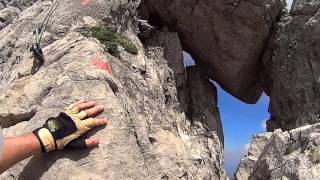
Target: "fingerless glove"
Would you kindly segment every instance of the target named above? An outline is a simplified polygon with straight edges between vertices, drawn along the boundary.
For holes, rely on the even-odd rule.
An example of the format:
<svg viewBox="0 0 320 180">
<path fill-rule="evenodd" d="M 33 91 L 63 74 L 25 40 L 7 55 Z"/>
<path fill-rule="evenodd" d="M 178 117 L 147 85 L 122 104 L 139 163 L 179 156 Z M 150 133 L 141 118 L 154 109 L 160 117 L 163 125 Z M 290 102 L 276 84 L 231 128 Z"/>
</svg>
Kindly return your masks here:
<svg viewBox="0 0 320 180">
<path fill-rule="evenodd" d="M 56 150 L 61 150 L 65 148 L 65 147 L 70 148 L 86 148 L 85 138 L 84 134 L 92 128 L 94 127 L 95 123 L 95 118 L 86 118 L 88 114 L 84 111 L 80 111 L 78 107 L 74 103 L 68 107 L 56 117 L 52 117 L 46 120 L 45 124 L 41 127 L 33 131 L 33 132 L 38 139 L 40 143 L 42 152 L 44 153 Z"/>
</svg>

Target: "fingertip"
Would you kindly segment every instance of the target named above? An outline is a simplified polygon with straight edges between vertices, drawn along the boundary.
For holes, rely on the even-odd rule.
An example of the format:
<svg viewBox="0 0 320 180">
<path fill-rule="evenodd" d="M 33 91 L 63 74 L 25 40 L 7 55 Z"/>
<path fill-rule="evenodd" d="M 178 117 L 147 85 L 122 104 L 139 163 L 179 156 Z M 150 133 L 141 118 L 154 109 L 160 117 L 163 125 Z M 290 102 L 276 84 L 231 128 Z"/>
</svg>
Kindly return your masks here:
<svg viewBox="0 0 320 180">
<path fill-rule="evenodd" d="M 93 145 L 95 146 L 99 145 L 100 141 L 96 139 L 94 140 L 93 141 Z"/>
<path fill-rule="evenodd" d="M 103 118 L 102 120 L 104 124 L 108 124 L 109 121 L 107 120 L 109 119 Z"/>
<path fill-rule="evenodd" d="M 103 119 L 97 119 L 96 122 L 95 126 L 103 126 L 108 124 L 108 120 L 105 118 L 101 118 Z"/>
<path fill-rule="evenodd" d="M 95 105 L 96 105 L 96 102 L 94 101 L 89 101 L 90 104 Z"/>
<path fill-rule="evenodd" d="M 97 106 L 102 110 L 104 110 L 104 106 L 102 105 Z"/>
<path fill-rule="evenodd" d="M 86 144 L 88 148 L 94 147 L 98 145 L 99 145 L 100 141 L 99 143 L 99 140 L 95 139 L 86 139 L 85 142 L 86 140 Z"/>
</svg>

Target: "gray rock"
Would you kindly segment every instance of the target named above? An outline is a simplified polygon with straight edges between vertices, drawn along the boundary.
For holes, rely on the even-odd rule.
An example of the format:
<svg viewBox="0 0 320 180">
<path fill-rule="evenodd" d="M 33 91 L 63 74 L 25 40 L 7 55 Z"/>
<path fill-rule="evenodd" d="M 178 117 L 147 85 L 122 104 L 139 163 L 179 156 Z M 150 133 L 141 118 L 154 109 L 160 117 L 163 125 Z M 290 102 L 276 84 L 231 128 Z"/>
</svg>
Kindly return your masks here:
<svg viewBox="0 0 320 180">
<path fill-rule="evenodd" d="M 192 121 L 193 125 L 195 126 L 194 130 L 204 130 L 203 128 L 199 128 L 196 126 L 204 126 L 208 130 L 212 132 L 215 131 L 219 138 L 221 143 L 224 144 L 224 138 L 220 116 L 219 109 L 217 105 L 218 103 L 217 90 L 214 84 L 210 83 L 208 77 L 206 77 L 198 66 L 194 66 L 192 67 L 187 67 L 187 72 L 189 92 L 191 97 L 188 109 L 187 114 Z M 200 133 L 204 133 L 207 131 L 199 132 Z"/>
<path fill-rule="evenodd" d="M 79 99 L 87 99 L 94 100 L 105 106 L 105 112 L 100 115 L 109 118 L 110 125 L 87 134 L 97 136 L 102 141 L 99 148 L 82 151 L 62 151 L 34 157 L 24 160 L 0 176 L 4 179 L 126 179 L 130 178 L 135 179 L 228 179 L 223 166 L 223 132 L 217 103 L 218 99 L 215 86 L 209 81 L 215 80 L 236 97 L 247 103 L 254 103 L 262 93 L 262 87 L 271 99 L 270 110 L 271 118 L 268 122 L 268 130 L 274 132 L 255 136 L 249 149 L 248 155 L 244 156 L 236 174 L 236 179 L 315 179 L 319 177 L 320 149 L 320 124 L 313 124 L 319 122 L 319 59 L 320 33 L 318 1 L 296 1 L 291 14 L 281 14 L 277 22 L 273 25 L 284 5 L 281 0 L 225 1 L 147 0 L 142 4 L 138 1 L 89 1 L 89 6 L 83 6 L 80 0 L 64 0 L 54 13 L 44 34 L 42 43 L 45 60 L 40 64 L 33 56 L 29 50 L 33 42 L 33 30 L 43 22 L 53 1 L 0 0 L 4 8 L 0 10 L 0 124 L 4 128 L 5 136 L 15 136 L 30 132 L 41 125 L 48 117 L 56 115 L 62 108 Z M 131 54 L 119 45 L 119 56 L 115 57 L 105 51 L 105 46 L 96 39 L 82 35 L 84 28 L 97 25 L 110 27 L 128 38 L 137 48 L 137 55 Z M 197 61 L 197 66 L 184 68 L 182 50 L 190 52 Z M 108 65 L 112 71 L 107 71 L 93 65 L 91 60 L 100 60 Z"/>
<path fill-rule="evenodd" d="M 263 57 L 263 62 L 264 70 L 262 70 L 264 87 L 271 100 L 269 110 L 271 114 L 271 118 L 267 124 L 268 131 L 272 131 L 277 128 L 288 130 L 302 126 L 307 124 L 311 124 L 319 122 L 320 97 L 320 68 L 319 59 L 320 53 L 319 49 L 320 45 L 320 20 L 319 11 L 310 11 L 310 7 L 318 8 L 319 1 L 297 1 L 293 9 L 293 14 L 283 14 L 275 27 L 273 35 L 270 39 Z M 304 14 L 304 11 L 309 12 Z"/>
<path fill-rule="evenodd" d="M 291 11 L 292 14 L 297 15 L 311 15 L 315 14 L 318 10 L 320 6 L 320 1 L 316 0 L 307 0 L 309 1 L 301 0 L 294 0 Z"/>
<path fill-rule="evenodd" d="M 6 25 L 5 23 L 1 22 L 0 23 L 0 30 L 4 28 Z M 1 59 L 1 64 L 3 60 L 4 59 Z"/>
<path fill-rule="evenodd" d="M 15 7 L 21 9 L 19 10 L 24 10 L 28 7 L 29 7 L 37 1 L 38 0 L 0 0 L 0 6 L 3 5 L 4 7 L 9 6 Z"/>
<path fill-rule="evenodd" d="M 8 0 L 0 0 L 0 3 L 4 5 L 8 4 Z"/>
<path fill-rule="evenodd" d="M 18 8 L 22 10 L 24 10 L 28 7 L 34 4 L 37 0 L 10 0 L 10 2 L 6 3 L 10 6 L 12 6 Z"/>
<path fill-rule="evenodd" d="M 254 140 L 250 146 L 249 154 L 244 157 L 237 172 L 237 178 L 242 180 L 249 179 L 255 180 L 256 179 L 266 180 L 287 179 L 299 179 L 303 180 L 314 179 L 318 179 L 320 172 L 320 146 L 316 142 L 319 137 L 318 133 L 320 132 L 320 124 L 316 124 L 311 126 L 312 125 L 305 126 L 289 131 L 282 132 L 281 130 L 277 130 L 272 133 L 270 138 L 270 133 L 258 135 L 261 137 L 266 137 L 262 140 Z M 258 153 L 254 155 L 254 161 L 249 159 L 252 147 L 259 147 Z"/>
<path fill-rule="evenodd" d="M 64 107 L 78 99 L 87 99 L 94 100 L 105 106 L 105 112 L 101 116 L 107 117 L 110 122 L 108 126 L 95 130 L 87 135 L 93 135 L 100 139 L 100 147 L 93 149 L 80 151 L 63 151 L 32 157 L 21 162 L 0 176 L 1 179 L 158 179 L 227 179 L 223 166 L 223 144 L 220 140 L 222 132 L 218 111 L 212 108 L 217 106 L 214 91 L 198 98 L 201 93 L 206 93 L 207 89 L 215 87 L 207 81 L 198 81 L 189 87 L 188 79 L 201 79 L 201 72 L 195 73 L 188 77 L 183 64 L 181 44 L 177 33 L 172 33 L 165 29 L 158 29 L 148 37 L 148 42 L 142 44 L 136 35 L 136 9 L 140 2 L 124 1 L 100 1 L 84 8 L 78 0 L 62 1 L 54 14 L 43 40 L 43 49 L 46 61 L 33 72 L 35 60 L 29 50 L 32 39 L 33 30 L 44 18 L 51 2 L 47 1 L 38 1 L 23 11 L 18 19 L 0 31 L 0 53 L 3 63 L 3 69 L 0 73 L 0 125 L 5 127 L 4 132 L 6 136 L 15 136 L 30 132 L 43 124 L 48 117 L 57 115 Z M 136 45 L 139 53 L 135 56 L 121 49 L 119 58 L 114 57 L 106 52 L 103 45 L 96 39 L 84 37 L 79 30 L 89 24 L 105 24 L 105 18 L 112 17 L 109 26 L 116 24 L 116 29 L 120 31 Z M 110 66 L 112 73 L 96 67 L 91 62 L 95 59 L 99 59 Z M 186 115 L 189 108 L 196 109 L 197 114 L 193 114 L 191 119 Z M 197 85 L 205 88 L 197 89 L 193 87 Z M 197 106 L 201 104 L 210 104 L 210 106 Z"/>
<path fill-rule="evenodd" d="M 268 39 L 272 25 L 278 15 L 284 7 L 284 2 L 280 0 L 264 0 L 242 1 L 220 0 L 216 1 L 200 0 L 174 0 L 170 1 L 164 0 L 149 0 L 144 2 L 141 8 L 142 16 L 150 20 L 151 24 L 158 26 L 169 26 L 170 29 L 178 32 L 182 43 L 183 49 L 190 53 L 195 59 L 197 64 L 202 66 L 203 71 L 222 86 L 226 90 L 233 95 L 245 102 L 250 103 L 255 103 L 263 92 L 259 82 L 258 69 L 258 62 L 264 50 L 265 41 Z"/>
<path fill-rule="evenodd" d="M 238 180 L 244 180 L 248 179 L 251 174 L 253 170 L 254 166 L 259 158 L 261 154 L 267 143 L 269 143 L 272 133 L 267 133 L 263 134 L 258 134 L 254 136 L 248 150 L 247 154 L 242 158 L 240 163 L 235 174 L 235 178 Z"/>
<path fill-rule="evenodd" d="M 1 10 L 0 11 L 0 22 L 6 24 L 6 25 L 10 24 L 18 17 L 21 12 L 18 8 L 12 7 L 10 6 L 5 8 Z"/>
<path fill-rule="evenodd" d="M 187 115 L 191 121 L 191 130 L 190 134 L 193 136 L 192 147 L 192 151 L 199 159 L 202 155 L 199 152 L 207 154 L 210 159 L 202 159 L 202 163 L 206 164 L 212 168 L 216 173 L 211 172 L 209 177 L 207 173 L 204 173 L 208 170 L 199 161 L 196 170 L 195 168 L 195 173 L 200 175 L 195 179 L 224 179 L 225 177 L 224 171 L 220 169 L 224 169 L 223 164 L 223 148 L 224 140 L 222 126 L 219 111 L 217 107 L 218 98 L 217 97 L 217 92 L 216 88 L 203 73 L 199 67 L 194 66 L 192 67 L 188 67 L 187 70 L 188 84 L 190 96 L 190 101 L 187 113 Z M 207 138 L 202 138 L 200 135 L 203 135 Z M 203 146 L 206 146 L 206 149 L 202 149 Z M 213 155 L 217 157 L 213 157 Z"/>
</svg>

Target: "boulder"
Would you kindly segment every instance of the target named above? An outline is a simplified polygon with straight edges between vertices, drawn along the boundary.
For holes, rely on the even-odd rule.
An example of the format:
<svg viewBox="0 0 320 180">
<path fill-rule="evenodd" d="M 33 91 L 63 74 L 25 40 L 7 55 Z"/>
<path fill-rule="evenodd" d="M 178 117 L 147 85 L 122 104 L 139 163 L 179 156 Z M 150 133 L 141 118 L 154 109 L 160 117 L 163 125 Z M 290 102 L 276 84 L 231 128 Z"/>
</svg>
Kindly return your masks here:
<svg viewBox="0 0 320 180">
<path fill-rule="evenodd" d="M 264 45 L 270 34 L 270 31 L 277 17 L 285 5 L 281 0 L 252 0 L 248 1 L 220 0 L 145 0 L 141 6 L 141 16 L 150 20 L 150 23 L 156 26 L 168 26 L 171 30 L 179 33 L 183 49 L 192 55 L 196 62 L 209 77 L 216 81 L 227 91 L 239 99 L 247 103 L 255 103 L 262 94 L 262 87 L 260 86 L 259 71 L 259 61 L 264 51 Z"/>
</svg>

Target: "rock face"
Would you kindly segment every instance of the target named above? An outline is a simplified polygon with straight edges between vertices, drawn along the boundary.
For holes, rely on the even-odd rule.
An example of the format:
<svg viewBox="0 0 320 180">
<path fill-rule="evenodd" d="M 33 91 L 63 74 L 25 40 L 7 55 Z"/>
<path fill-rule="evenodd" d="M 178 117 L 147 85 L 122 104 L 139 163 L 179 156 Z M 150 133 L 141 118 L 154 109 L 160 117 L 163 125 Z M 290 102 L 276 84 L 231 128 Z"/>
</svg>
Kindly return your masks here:
<svg viewBox="0 0 320 180">
<path fill-rule="evenodd" d="M 320 66 L 319 62 L 320 54 L 320 39 L 319 35 L 320 31 L 320 18 L 318 9 L 320 5 L 318 1 L 300 1 L 296 1 L 290 14 L 284 14 L 276 25 L 273 36 L 271 37 L 263 58 L 264 74 L 263 82 L 265 89 L 271 100 L 269 109 L 272 116 L 267 124 L 267 128 L 270 132 L 277 128 L 288 130 L 308 124 L 319 122 L 320 96 Z"/>
<path fill-rule="evenodd" d="M 105 106 L 105 112 L 101 115 L 108 118 L 110 123 L 107 127 L 91 132 L 89 136 L 94 135 L 100 138 L 101 143 L 99 148 L 82 151 L 65 151 L 32 157 L 21 162 L 0 176 L 4 179 L 125 179 L 129 178 L 134 179 L 228 179 L 223 168 L 223 147 L 224 141 L 216 89 L 210 80 L 215 80 L 225 89 L 244 102 L 254 103 L 264 90 L 271 98 L 270 111 L 271 117 L 268 123 L 268 130 L 272 132 L 255 136 L 248 153 L 243 159 L 236 174 L 236 179 L 315 179 L 319 177 L 320 151 L 320 124 L 314 124 L 319 122 L 320 97 L 319 50 L 320 43 L 319 2 L 297 0 L 290 14 L 283 13 L 278 17 L 284 5 L 281 0 L 252 0 L 248 1 L 202 0 L 154 0 L 91 1 L 69 0 L 61 1 L 44 32 L 42 41 L 44 61 L 35 58 L 30 51 L 33 41 L 33 31 L 44 21 L 53 1 L 0 0 L 0 124 L 6 136 L 14 136 L 30 132 L 41 125 L 49 117 L 57 115 L 65 106 L 79 99 L 87 99 L 94 100 Z M 190 52 L 197 62 L 197 66 L 184 68 L 182 50 Z"/>
<path fill-rule="evenodd" d="M 269 133 L 257 135 L 253 140 L 248 153 L 242 160 L 235 175 L 237 179 L 300 179 L 319 179 L 320 169 L 319 171 L 320 164 L 319 157 L 320 152 L 319 137 L 320 128 L 319 119 L 319 108 L 320 98 L 319 83 L 320 73 L 319 75 L 320 40 L 319 36 L 320 30 L 320 13 L 319 9 L 320 5 L 318 1 L 310 1 L 296 0 L 290 13 L 283 13 L 274 27 L 274 31 L 267 44 L 263 59 L 262 82 L 265 92 L 269 95 L 271 100 L 269 109 L 271 117 L 267 124 L 268 131 L 274 131 L 273 133 Z"/>
<path fill-rule="evenodd" d="M 236 174 L 236 178 L 240 180 L 244 179 L 261 180 L 294 179 L 318 179 L 320 171 L 320 124 L 314 124 L 305 126 L 289 131 L 276 130 L 272 133 L 261 134 L 255 137 L 250 146 L 249 153 L 244 157 Z"/>
<path fill-rule="evenodd" d="M 258 63 L 262 54 L 265 43 L 269 36 L 272 25 L 278 15 L 284 6 L 280 0 L 254 0 L 248 1 L 220 0 L 216 1 L 210 0 L 144 0 L 142 7 L 143 16 L 148 19 L 154 24 L 158 26 L 166 25 L 171 29 L 178 32 L 182 43 L 183 49 L 190 53 L 196 60 L 197 65 L 202 66 L 202 70 L 206 72 L 211 78 L 218 82 L 222 87 L 233 95 L 245 102 L 250 103 L 255 103 L 262 93 L 262 89 L 260 85 Z"/>
<path fill-rule="evenodd" d="M 239 180 L 244 180 L 248 179 L 253 170 L 254 167 L 261 154 L 267 143 L 269 143 L 270 138 L 272 135 L 273 134 L 269 132 L 269 133 L 255 135 L 252 139 L 252 141 L 248 150 L 248 153 L 243 157 L 235 175 L 235 178 Z"/>
<path fill-rule="evenodd" d="M 208 78 L 202 74 L 201 69 L 197 66 L 187 68 L 188 81 L 188 85 L 190 93 L 190 102 L 188 108 L 188 115 L 193 122 L 194 126 L 203 126 L 204 123 L 210 131 L 215 131 L 220 139 L 220 142 L 223 144 L 224 141 L 221 121 L 218 107 L 217 106 L 218 102 L 217 93 L 217 89 L 210 83 Z M 207 96 L 203 96 L 204 93 Z M 197 129 L 199 128 L 194 128 Z M 204 133 L 206 132 L 201 132 Z"/>
<path fill-rule="evenodd" d="M 111 123 L 106 127 L 88 134 L 97 136 L 101 142 L 99 148 L 82 151 L 65 151 L 32 157 L 21 162 L 0 176 L 4 179 L 125 179 L 130 178 L 137 179 L 227 179 L 223 166 L 223 134 L 218 110 L 214 108 L 217 102 L 215 87 L 209 81 L 199 68 L 191 68 L 187 74 L 183 64 L 182 49 L 178 35 L 165 29 L 153 29 L 143 45 L 137 37 L 137 7 L 140 1 L 95 1 L 83 6 L 79 0 L 63 0 L 52 17 L 43 38 L 44 63 L 38 63 L 29 50 L 32 43 L 33 29 L 42 22 L 50 7 L 52 1 L 39 1 L 29 4 L 22 8 L 18 18 L 7 24 L 0 32 L 0 122 L 6 136 L 14 136 L 27 133 L 42 125 L 48 117 L 57 115 L 64 107 L 78 99 L 87 99 L 94 100 L 105 106 L 104 115 Z M 106 52 L 104 45 L 94 37 L 83 36 L 83 29 L 94 25 L 111 27 L 122 34 L 137 47 L 138 53 L 134 55 L 126 51 L 124 47 L 116 47 L 120 52 L 119 59 Z M 0 2 L 7 8 L 13 9 L 12 4 Z M 102 63 L 106 68 L 96 67 L 95 62 Z"/>
</svg>

